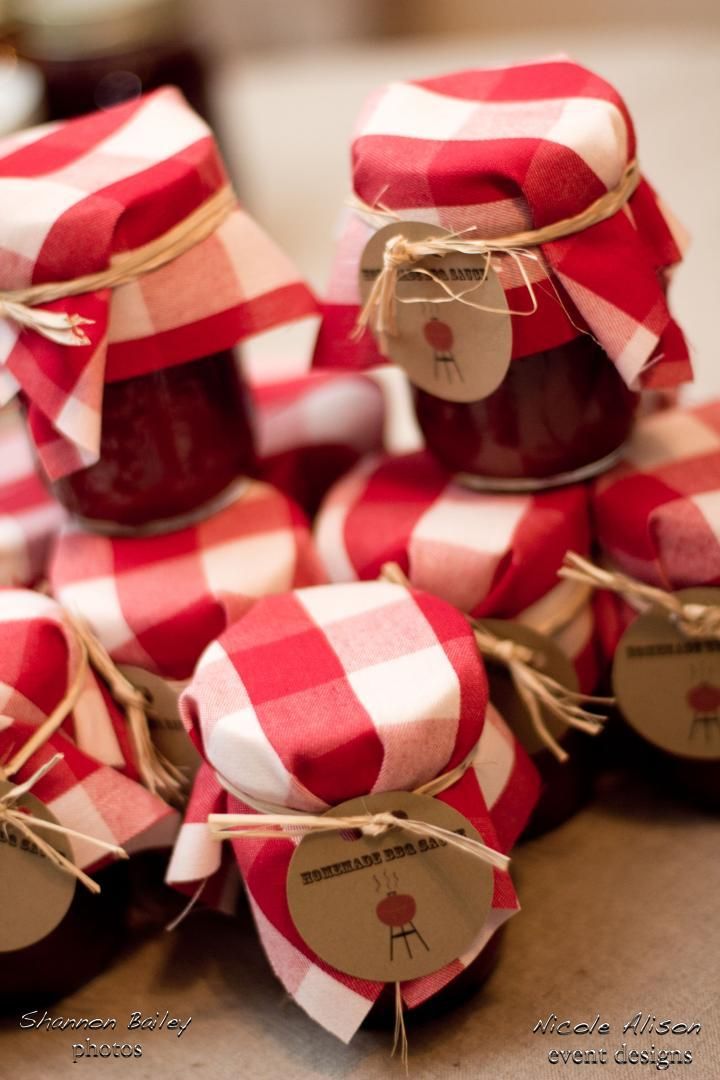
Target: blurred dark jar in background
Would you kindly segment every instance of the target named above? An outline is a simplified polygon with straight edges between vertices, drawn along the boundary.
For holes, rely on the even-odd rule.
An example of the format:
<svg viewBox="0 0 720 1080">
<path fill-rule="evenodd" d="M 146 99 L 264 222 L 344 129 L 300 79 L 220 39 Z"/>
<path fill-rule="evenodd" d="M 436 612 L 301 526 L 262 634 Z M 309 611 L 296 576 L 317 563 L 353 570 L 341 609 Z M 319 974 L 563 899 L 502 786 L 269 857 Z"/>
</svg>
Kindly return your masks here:
<svg viewBox="0 0 720 1080">
<path fill-rule="evenodd" d="M 48 114 L 51 120 L 64 119 L 121 103 L 164 85 L 177 85 L 194 109 L 208 118 L 207 75 L 203 58 L 191 40 L 181 0 L 13 0 L 12 12 L 19 52 L 41 68 L 47 83 Z"/>
</svg>

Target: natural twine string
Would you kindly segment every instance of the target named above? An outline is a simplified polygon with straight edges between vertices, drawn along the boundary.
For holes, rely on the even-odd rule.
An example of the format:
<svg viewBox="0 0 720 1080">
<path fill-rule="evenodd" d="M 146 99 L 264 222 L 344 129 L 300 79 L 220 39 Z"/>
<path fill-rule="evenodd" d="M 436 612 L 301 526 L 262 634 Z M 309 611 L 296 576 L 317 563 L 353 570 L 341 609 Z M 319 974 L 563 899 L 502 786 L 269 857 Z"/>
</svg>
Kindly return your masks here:
<svg viewBox="0 0 720 1080">
<path fill-rule="evenodd" d="M 510 640 L 499 638 L 472 616 L 462 613 L 472 628 L 479 653 L 485 658 L 499 663 L 507 668 L 517 692 L 527 710 L 537 736 L 560 762 L 565 762 L 569 756 L 547 727 L 543 713 L 543 708 L 567 726 L 573 727 L 590 735 L 598 735 L 607 716 L 589 712 L 582 705 L 589 704 L 611 705 L 615 699 L 590 695 L 570 690 L 549 675 L 539 669 L 540 659 L 531 649 Z M 380 579 L 410 588 L 411 584 L 397 563 L 386 563 L 381 570 Z"/>
<path fill-rule="evenodd" d="M 123 848 L 92 836 L 35 816 L 22 809 L 15 809 L 13 805 L 33 788 L 35 784 L 62 760 L 64 755 L 58 752 L 48 761 L 38 768 L 28 780 L 16 785 L 0 796 L 0 827 L 6 836 L 8 827 L 15 829 L 29 840 L 60 870 L 74 877 L 92 893 L 97 894 L 101 891 L 100 885 L 51 844 L 47 843 L 35 830 L 40 829 L 85 841 L 118 858 L 127 859 L 128 855 Z M 0 777 L 7 777 L 12 774 L 6 768 L 0 771 Z"/>
<path fill-rule="evenodd" d="M 565 556 L 565 564 L 559 572 L 561 577 L 613 592 L 637 604 L 643 612 L 654 608 L 662 612 L 687 636 L 693 638 L 720 638 L 720 606 L 710 605 L 683 601 L 677 596 L 660 588 L 645 584 L 619 571 L 607 570 L 597 566 L 572 551 Z"/>
<path fill-rule="evenodd" d="M 170 230 L 141 247 L 114 255 L 107 269 L 68 280 L 28 286 L 17 290 L 0 291 L 0 318 L 6 318 L 59 344 L 71 346 L 85 346 L 90 344 L 90 339 L 82 328 L 95 322 L 76 313 L 54 312 L 41 306 L 54 301 L 127 284 L 170 263 L 212 235 L 237 205 L 235 193 L 226 185 Z"/>
<path fill-rule="evenodd" d="M 78 669 L 64 696 L 46 719 L 36 727 L 32 735 L 11 759 L 2 771 L 8 778 L 14 775 L 60 727 L 75 706 L 85 686 L 90 665 L 104 679 L 114 700 L 125 712 L 141 779 L 149 790 L 171 802 L 180 801 L 187 783 L 185 775 L 158 751 L 151 738 L 147 720 L 149 709 L 145 696 L 131 684 L 117 668 L 107 652 L 85 624 L 67 612 L 63 612 L 63 622 L 75 640 L 79 651 Z"/>
<path fill-rule="evenodd" d="M 538 261 L 538 256 L 529 250 L 579 232 L 612 216 L 620 210 L 633 194 L 641 178 L 638 162 L 634 159 L 626 167 L 618 185 L 601 196 L 580 213 L 542 227 L 491 239 L 471 239 L 466 236 L 474 227 L 442 236 L 430 235 L 422 240 L 412 241 L 402 234 L 402 221 L 398 233 L 387 240 L 384 249 L 382 266 L 357 319 L 354 335 L 359 337 L 369 324 L 377 336 L 382 353 L 387 353 L 387 337 L 397 335 L 397 303 L 426 303 L 427 297 L 397 297 L 397 286 L 406 271 L 411 269 L 433 281 L 447 294 L 434 302 L 460 302 L 481 311 L 522 316 L 533 315 L 539 306 L 523 260 Z M 526 310 L 512 310 L 484 305 L 466 297 L 483 286 L 489 273 L 491 256 L 509 256 L 514 261 L 530 299 L 530 308 Z M 428 268 L 415 265 L 423 259 L 432 256 L 442 257 L 457 253 L 486 256 L 483 278 L 468 288 L 456 292 Z M 351 203 L 357 211 L 369 217 L 386 217 L 392 221 L 396 215 L 369 206 L 355 195 Z"/>
</svg>

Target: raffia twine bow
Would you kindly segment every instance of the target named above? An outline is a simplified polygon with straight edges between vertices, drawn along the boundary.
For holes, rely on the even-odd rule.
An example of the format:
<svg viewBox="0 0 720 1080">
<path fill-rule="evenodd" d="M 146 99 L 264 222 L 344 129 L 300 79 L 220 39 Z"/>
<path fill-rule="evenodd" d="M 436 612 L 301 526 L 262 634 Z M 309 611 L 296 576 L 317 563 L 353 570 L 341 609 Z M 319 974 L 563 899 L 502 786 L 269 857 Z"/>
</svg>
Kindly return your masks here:
<svg viewBox="0 0 720 1080">
<path fill-rule="evenodd" d="M 369 325 L 373 330 L 384 355 L 387 351 L 387 337 L 397 335 L 397 303 L 418 303 L 426 301 L 427 297 L 397 297 L 397 284 L 408 270 L 421 274 L 439 286 L 446 295 L 435 299 L 436 303 L 459 302 L 485 312 L 523 316 L 533 315 L 538 309 L 537 298 L 525 265 L 527 261 L 538 262 L 539 258 L 531 249 L 574 234 L 605 220 L 619 211 L 633 194 L 641 178 L 638 162 L 634 159 L 626 167 L 618 185 L 601 196 L 580 213 L 540 228 L 523 231 L 496 238 L 470 238 L 465 234 L 475 231 L 474 227 L 440 237 L 431 235 L 418 241 L 412 241 L 402 234 L 402 220 L 398 222 L 398 234 L 389 238 L 385 245 L 381 269 L 358 316 L 353 333 L 354 338 L 360 337 Z M 519 272 L 530 301 L 528 310 L 510 310 L 488 306 L 466 298 L 486 282 L 492 256 L 506 256 L 512 258 Z M 455 291 L 430 269 L 416 265 L 423 259 L 431 256 L 442 257 L 457 253 L 486 256 L 485 270 L 482 279 L 468 288 Z M 370 219 L 397 220 L 396 215 L 382 208 L 369 206 L 355 195 L 349 202 L 357 212 Z"/>
<path fill-rule="evenodd" d="M 31 791 L 35 784 L 62 760 L 65 755 L 57 753 L 33 773 L 28 780 L 14 786 L 0 797 L 0 827 L 7 837 L 7 831 L 10 826 L 27 838 L 61 871 L 74 877 L 92 893 L 98 894 L 102 891 L 100 885 L 55 847 L 37 834 L 39 829 L 63 835 L 69 839 L 76 838 L 96 846 L 105 852 L 121 859 L 127 859 L 128 855 L 123 848 L 90 835 L 38 817 L 15 807 L 18 800 Z M 9 779 L 20 766 L 16 765 L 0 769 L 0 779 Z"/>
<path fill-rule="evenodd" d="M 79 652 L 79 662 L 75 676 L 62 699 L 44 721 L 36 727 L 33 734 L 14 756 L 4 772 L 11 775 L 24 765 L 60 727 L 75 706 L 86 685 L 88 671 L 91 666 L 105 681 L 115 702 L 124 710 L 137 761 L 138 770 L 144 785 L 154 794 L 174 803 L 180 800 L 187 784 L 187 777 L 158 751 L 151 738 L 148 724 L 149 706 L 143 693 L 134 687 L 118 669 L 105 649 L 85 624 L 78 618 L 65 611 L 63 615 L 63 623 L 76 642 Z"/>
<path fill-rule="evenodd" d="M 720 638 L 720 606 L 683 601 L 676 595 L 660 588 L 643 583 L 634 578 L 619 571 L 603 569 L 573 552 L 568 552 L 565 558 L 565 563 L 559 572 L 561 577 L 589 585 L 596 589 L 604 589 L 619 595 L 644 612 L 654 608 L 662 612 L 687 636 L 693 638 Z"/>
<path fill-rule="evenodd" d="M 606 715 L 593 713 L 584 708 L 585 704 L 611 705 L 615 699 L 590 695 L 570 690 L 541 670 L 542 660 L 529 648 L 511 640 L 499 638 L 485 627 L 480 620 L 461 612 L 471 626 L 480 655 L 507 668 L 517 692 L 526 708 L 537 736 L 561 763 L 570 757 L 549 730 L 543 716 L 543 708 L 564 724 L 590 735 L 597 735 L 602 729 Z M 396 563 L 386 563 L 381 570 L 380 579 L 411 588 L 410 581 Z"/>
<path fill-rule="evenodd" d="M 52 341 L 65 346 L 86 346 L 92 343 L 82 326 L 93 325 L 94 320 L 85 318 L 76 313 L 58 312 L 46 309 L 42 305 L 62 299 L 125 285 L 168 264 L 212 235 L 237 205 L 236 195 L 227 184 L 188 216 L 165 233 L 141 247 L 114 255 L 107 269 L 68 280 L 28 286 L 17 290 L 0 291 L 0 317 L 31 330 Z"/>
</svg>

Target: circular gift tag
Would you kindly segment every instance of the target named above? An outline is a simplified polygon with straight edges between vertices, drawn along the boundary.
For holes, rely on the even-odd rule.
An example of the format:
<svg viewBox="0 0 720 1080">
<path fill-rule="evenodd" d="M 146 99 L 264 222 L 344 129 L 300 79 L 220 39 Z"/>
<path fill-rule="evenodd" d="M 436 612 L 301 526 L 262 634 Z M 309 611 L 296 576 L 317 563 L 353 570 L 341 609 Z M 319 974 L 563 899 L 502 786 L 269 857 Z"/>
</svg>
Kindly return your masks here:
<svg viewBox="0 0 720 1080">
<path fill-rule="evenodd" d="M 404 369 L 412 383 L 437 397 L 456 402 L 475 401 L 486 397 L 500 385 L 508 370 L 512 348 L 512 327 L 505 293 L 489 256 L 483 253 L 469 254 L 454 252 L 426 257 L 399 272 L 395 293 L 396 333 L 387 337 L 387 352 L 390 359 Z M 399 221 L 382 228 L 373 235 L 364 249 L 360 264 L 360 294 L 364 304 L 381 269 L 387 241 L 398 235 L 415 242 L 431 237 L 448 237 L 447 231 L 437 226 L 414 222 Z"/>
<path fill-rule="evenodd" d="M 148 717 L 148 725 L 153 742 L 162 755 L 172 764 L 181 769 L 189 781 L 193 779 L 201 763 L 201 758 L 184 726 L 179 714 L 178 703 L 179 697 L 188 682 L 166 680 L 141 668 L 121 665 L 120 670 L 135 687 L 145 693 L 151 706 L 151 713 Z"/>
<path fill-rule="evenodd" d="M 663 750 L 676 756 L 700 760 L 720 760 L 720 639 L 687 637 L 664 613 L 653 610 L 637 617 L 624 633 L 617 648 L 613 664 L 613 691 L 624 717 L 641 736 Z M 720 606 L 720 589 L 692 588 L 674 594 L 685 602 Z"/>
<path fill-rule="evenodd" d="M 22 949 L 47 937 L 63 920 L 72 902 L 78 879 L 54 865 L 29 838 L 11 824 L 0 825 L 0 953 Z M 40 800 L 31 794 L 26 794 L 12 804 L 13 808 L 26 810 L 29 814 L 55 824 L 57 819 Z M 37 834 L 72 861 L 73 854 L 69 839 L 65 835 L 33 827 Z M 14 785 L 0 780 L 0 796 L 12 789 Z"/>
<path fill-rule="evenodd" d="M 344 833 L 311 834 L 304 838 L 293 855 L 288 872 L 287 895 L 291 916 L 302 938 L 320 958 L 338 970 L 357 977 L 380 982 L 405 981 L 437 971 L 466 953 L 480 934 L 491 908 L 494 884 L 493 870 L 485 861 L 442 841 L 419 836 L 397 827 L 378 837 Z M 351 800 L 327 812 L 331 816 L 349 816 L 388 811 L 482 840 L 472 825 L 454 809 L 433 798 L 400 792 L 379 794 Z"/>
<path fill-rule="evenodd" d="M 498 638 L 511 641 L 529 648 L 538 660 L 538 670 L 554 679 L 570 691 L 576 692 L 579 687 L 576 671 L 571 661 L 552 639 L 516 621 L 493 619 L 481 619 L 480 623 Z M 490 696 L 490 700 L 528 753 L 532 755 L 548 750 L 546 743 L 539 736 L 533 724 L 529 711 L 515 688 L 510 672 L 502 663 L 486 660 Z M 541 713 L 546 727 L 555 739 L 561 739 L 569 727 L 541 704 Z"/>
</svg>

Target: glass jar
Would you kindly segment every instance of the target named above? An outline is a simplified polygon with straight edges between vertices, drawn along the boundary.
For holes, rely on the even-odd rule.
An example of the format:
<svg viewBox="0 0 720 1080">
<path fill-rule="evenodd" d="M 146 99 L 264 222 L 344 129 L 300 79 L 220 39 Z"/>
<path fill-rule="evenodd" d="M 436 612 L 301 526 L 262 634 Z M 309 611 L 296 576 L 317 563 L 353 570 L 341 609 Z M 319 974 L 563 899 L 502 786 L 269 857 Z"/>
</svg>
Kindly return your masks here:
<svg viewBox="0 0 720 1080">
<path fill-rule="evenodd" d="M 104 385 L 100 458 L 96 464 L 62 477 L 52 485 L 57 499 L 72 513 L 89 521 L 134 527 L 195 512 L 228 488 L 239 477 L 254 472 L 255 458 L 249 399 L 231 349 L 144 375 Z"/>
<path fill-rule="evenodd" d="M 177 85 L 194 109 L 203 116 L 208 117 L 207 75 L 202 57 L 191 40 L 184 24 L 182 5 L 175 0 L 15 0 L 18 42 L 21 52 L 40 67 L 46 79 L 49 119 L 64 119 L 121 103 L 164 85 Z"/>
<path fill-rule="evenodd" d="M 41 122 L 44 116 L 44 89 L 42 76 L 36 66 L 19 60 L 12 44 L 4 39 L 2 20 L 2 5 L 0 0 L 0 138 Z"/>
<path fill-rule="evenodd" d="M 512 361 L 504 380 L 495 391 L 482 400 L 465 403 L 448 402 L 414 386 L 415 412 L 429 450 L 447 470 L 466 475 L 469 483 L 496 489 L 507 487 L 529 490 L 566 479 L 582 479 L 608 467 L 630 434 L 639 395 L 628 389 L 613 363 L 593 339 L 584 334 L 558 347 Z"/>
</svg>

